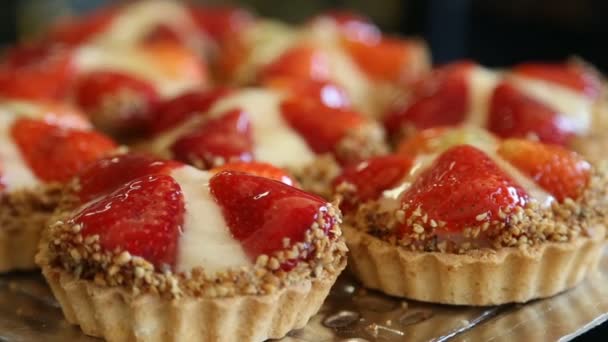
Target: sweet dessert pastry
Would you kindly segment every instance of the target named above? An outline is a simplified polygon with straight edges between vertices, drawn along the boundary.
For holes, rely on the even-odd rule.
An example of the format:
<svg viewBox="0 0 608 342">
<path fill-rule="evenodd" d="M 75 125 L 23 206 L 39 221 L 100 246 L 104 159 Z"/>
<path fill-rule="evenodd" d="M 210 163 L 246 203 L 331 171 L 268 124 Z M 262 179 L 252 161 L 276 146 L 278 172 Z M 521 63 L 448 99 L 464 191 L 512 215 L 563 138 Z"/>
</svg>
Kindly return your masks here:
<svg viewBox="0 0 608 342">
<path fill-rule="evenodd" d="M 111 139 L 91 130 L 91 126 L 84 116 L 75 109 L 54 103 L 5 101 L 0 102 L 0 272 L 35 268 L 34 257 L 41 232 L 59 201 L 64 183 L 70 180 L 73 175 L 88 163 L 113 152 L 117 146 Z"/>
<path fill-rule="evenodd" d="M 349 266 L 365 286 L 396 296 L 437 303 L 464 305 L 494 305 L 512 302 L 525 302 L 533 299 L 551 296 L 575 286 L 588 274 L 595 269 L 602 254 L 605 238 L 606 179 L 605 170 L 593 167 L 578 155 L 562 147 L 518 138 L 501 139 L 475 128 L 441 129 L 424 130 L 401 145 L 399 154 L 377 157 L 346 168 L 334 183 L 335 192 L 344 199 L 342 207 L 345 212 L 344 233 L 351 252 Z"/>
<path fill-rule="evenodd" d="M 125 154 L 99 161 L 82 172 L 44 237 L 37 259 L 68 321 L 81 327 L 86 334 L 105 338 L 109 341 L 141 340 L 166 341 L 258 341 L 284 336 L 289 330 L 302 327 L 319 308 L 345 264 L 346 247 L 341 236 L 339 210 L 321 198 L 285 184 L 289 177 L 273 166 L 253 163 L 223 166 L 221 170 L 203 171 L 177 162 L 159 160 L 145 155 Z"/>
<path fill-rule="evenodd" d="M 250 21 L 240 30 L 235 32 L 222 42 L 216 65 L 219 79 L 237 85 L 263 84 L 275 77 L 291 77 L 321 81 L 328 81 L 344 88 L 353 101 L 354 108 L 369 117 L 378 117 L 401 89 L 406 85 L 428 71 L 430 61 L 424 43 L 415 39 L 404 39 L 382 35 L 378 28 L 367 18 L 347 12 L 329 12 L 311 19 L 307 24 L 295 27 L 271 20 L 261 19 Z"/>
<path fill-rule="evenodd" d="M 386 130 L 394 137 L 411 134 L 417 130 L 438 126 L 467 124 L 485 128 L 501 137 L 523 137 L 573 147 L 584 152 L 587 146 L 597 144 L 598 137 L 604 136 L 606 99 L 602 94 L 604 90 L 599 74 L 588 66 L 577 60 L 554 64 L 542 63 L 524 63 L 503 71 L 493 71 L 468 61 L 460 61 L 440 67 L 412 87 L 412 92 L 385 117 Z M 588 158 L 597 159 L 590 153 L 585 153 Z"/>
</svg>

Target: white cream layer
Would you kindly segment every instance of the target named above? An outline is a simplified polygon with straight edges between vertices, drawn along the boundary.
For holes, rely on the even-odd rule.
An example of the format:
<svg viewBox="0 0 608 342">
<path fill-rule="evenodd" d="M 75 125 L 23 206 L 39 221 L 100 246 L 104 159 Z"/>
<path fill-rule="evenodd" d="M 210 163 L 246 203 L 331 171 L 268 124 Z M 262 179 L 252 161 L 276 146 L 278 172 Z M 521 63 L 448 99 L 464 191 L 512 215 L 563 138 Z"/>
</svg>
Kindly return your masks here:
<svg viewBox="0 0 608 342">
<path fill-rule="evenodd" d="M 183 166 L 171 172 L 171 175 L 181 187 L 185 203 L 185 215 L 183 231 L 178 243 L 178 254 L 176 268 L 177 272 L 186 272 L 201 266 L 208 275 L 233 267 L 252 266 L 251 262 L 245 253 L 240 243 L 232 236 L 224 218 L 221 209 L 210 192 L 209 181 L 212 176 L 209 172 L 199 170 L 189 166 Z"/>
<path fill-rule="evenodd" d="M 469 111 L 466 116 L 465 123 L 473 126 L 482 127 L 486 127 L 487 121 L 489 114 L 489 107 L 492 94 L 497 85 L 500 81 L 501 77 L 498 73 L 480 66 L 474 66 L 469 72 L 468 82 L 469 96 Z"/>
</svg>

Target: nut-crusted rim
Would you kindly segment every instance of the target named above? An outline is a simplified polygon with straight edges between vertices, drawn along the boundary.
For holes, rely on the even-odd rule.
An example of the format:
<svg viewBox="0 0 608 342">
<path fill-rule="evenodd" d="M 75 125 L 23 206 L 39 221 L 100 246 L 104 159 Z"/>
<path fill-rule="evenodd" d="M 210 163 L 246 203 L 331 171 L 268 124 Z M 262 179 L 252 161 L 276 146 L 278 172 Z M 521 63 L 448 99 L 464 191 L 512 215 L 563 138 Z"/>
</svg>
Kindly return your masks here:
<svg viewBox="0 0 608 342">
<path fill-rule="evenodd" d="M 367 287 L 380 290 L 391 295 L 429 302 L 460 305 L 494 305 L 512 302 L 525 302 L 533 299 L 551 296 L 575 286 L 590 272 L 596 268 L 602 254 L 606 229 L 605 225 L 596 225 L 592 237 L 579 237 L 569 242 L 547 242 L 536 247 L 473 250 L 463 254 L 409 251 L 348 226 L 343 227 L 350 253 L 350 267 L 362 283 Z"/>
<path fill-rule="evenodd" d="M 43 274 L 60 304 L 68 322 L 80 326 L 85 334 L 104 338 L 109 341 L 147 340 L 152 341 L 261 341 L 271 338 L 279 338 L 285 336 L 290 330 L 302 328 L 319 309 L 336 279 L 339 272 L 288 286 L 270 294 L 221 298 L 200 298 L 184 297 L 170 301 L 155 294 L 135 295 L 121 288 L 100 286 L 91 281 L 77 279 L 65 270 L 55 268 L 43 265 Z M 338 267 L 340 271 L 345 267 L 346 262 L 344 258 Z"/>
</svg>

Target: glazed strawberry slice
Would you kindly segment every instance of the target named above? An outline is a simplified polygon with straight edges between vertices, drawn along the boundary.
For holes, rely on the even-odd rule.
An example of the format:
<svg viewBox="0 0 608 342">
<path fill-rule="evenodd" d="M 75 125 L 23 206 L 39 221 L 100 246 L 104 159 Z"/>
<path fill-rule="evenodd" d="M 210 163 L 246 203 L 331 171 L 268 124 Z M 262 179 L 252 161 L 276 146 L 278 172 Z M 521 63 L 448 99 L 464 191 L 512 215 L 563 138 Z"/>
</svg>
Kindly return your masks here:
<svg viewBox="0 0 608 342">
<path fill-rule="evenodd" d="M 216 101 L 231 93 L 230 89 L 221 87 L 205 91 L 196 91 L 188 92 L 174 98 L 159 103 L 154 112 L 153 119 L 150 123 L 150 129 L 151 133 L 155 134 L 172 129 L 195 115 L 206 113 Z"/>
<path fill-rule="evenodd" d="M 79 186 L 78 195 L 83 204 L 104 194 L 114 191 L 119 187 L 128 182 L 145 175 L 162 174 L 168 174 L 174 169 L 184 165 L 176 161 L 162 160 L 155 157 L 143 154 L 128 153 L 115 156 L 106 157 L 89 164 L 78 173 Z"/>
<path fill-rule="evenodd" d="M 176 42 L 167 40 L 158 40 L 154 41 L 149 41 L 141 45 L 139 51 L 151 64 L 154 69 L 168 79 L 168 81 L 179 81 L 188 80 L 191 85 L 199 85 L 202 87 L 208 83 L 208 72 L 206 62 L 192 49 L 180 42 Z"/>
<path fill-rule="evenodd" d="M 319 81 L 307 79 L 302 79 L 291 77 L 275 77 L 265 81 L 265 85 L 269 87 L 285 91 L 291 96 L 295 98 L 300 98 L 304 97 L 318 102 L 328 107 L 335 108 L 342 108 L 346 109 L 351 108 L 351 102 L 345 90 L 341 87 L 335 84 L 325 81 Z"/>
<path fill-rule="evenodd" d="M 500 140 L 495 136 L 484 129 L 471 126 L 459 126 L 455 127 L 439 127 L 427 129 L 418 132 L 412 136 L 402 141 L 396 150 L 399 154 L 413 158 L 421 154 L 429 154 L 440 153 L 454 146 L 466 144 L 482 148 L 485 150 L 493 150 L 497 148 Z"/>
<path fill-rule="evenodd" d="M 559 202 L 563 202 L 566 198 L 577 199 L 582 193 L 588 184 L 590 177 L 590 164 L 584 160 L 576 153 L 556 145 L 551 145 L 520 139 L 508 139 L 503 141 L 498 150 L 499 155 L 514 165 L 530 177 L 543 188 L 553 195 Z"/>
<path fill-rule="evenodd" d="M 52 27 L 47 37 L 47 40 L 54 43 L 60 43 L 72 46 L 84 43 L 103 31 L 108 27 L 109 27 L 118 12 L 118 8 L 111 7 L 98 10 L 88 15 L 75 18 L 64 19 Z"/>
<path fill-rule="evenodd" d="M 281 103 L 281 112 L 283 117 L 291 127 L 297 131 L 303 137 L 314 152 L 319 153 L 332 152 L 341 139 L 344 138 L 348 131 L 356 128 L 364 124 L 365 120 L 360 114 L 351 110 L 328 107 L 316 101 L 312 101 L 304 99 L 291 98 L 286 100 Z"/>
<path fill-rule="evenodd" d="M 127 251 L 132 255 L 141 257 L 155 266 L 158 270 L 171 269 L 176 265 L 178 239 L 183 228 L 184 212 L 184 199 L 179 185 L 168 175 L 148 175 L 136 179 L 122 186 L 110 194 L 85 208 L 73 219 L 73 223 L 82 225 L 81 234 L 86 237 L 95 235 L 99 236 L 99 244 L 106 251 L 122 250 Z"/>
<path fill-rule="evenodd" d="M 390 134 L 394 135 L 399 133 L 402 128 L 409 126 L 418 129 L 424 129 L 439 126 L 456 125 L 461 123 L 465 120 L 469 105 L 468 97 L 469 95 L 468 76 L 474 65 L 466 60 L 447 65 L 436 70 L 430 75 L 414 84 L 411 97 L 405 107 L 388 114 L 385 120 L 385 126 Z"/>
<path fill-rule="evenodd" d="M 374 43 L 380 41 L 381 37 L 381 32 L 377 26 L 373 24 L 370 19 L 358 13 L 345 10 L 331 10 L 315 17 L 312 21 L 313 25 L 317 20 L 332 20 L 339 28 L 342 35 L 351 40 Z"/>
<path fill-rule="evenodd" d="M 420 176 L 402 196 L 402 202 L 406 207 L 405 219 L 413 216 L 414 212 L 421 213 L 420 217 L 427 215 L 427 222 L 434 220 L 441 228 L 436 229 L 437 233 L 461 232 L 467 227 L 475 227 L 494 220 L 500 220 L 499 211 L 507 212 L 518 206 L 524 206 L 528 198 L 528 194 L 507 175 L 482 151 L 469 145 L 460 145 L 446 151 L 427 169 Z M 400 231 L 404 233 L 412 232 L 413 227 L 405 224 Z"/>
<path fill-rule="evenodd" d="M 284 249 L 283 240 L 287 238 L 293 243 L 303 241 L 306 232 L 316 220 L 317 216 L 328 204 L 322 199 L 298 189 L 270 179 L 233 171 L 223 171 L 212 177 L 210 181 L 211 192 L 222 209 L 223 215 L 233 236 L 240 241 L 246 253 L 253 259 L 262 254 L 269 254 Z M 326 214 L 324 218 L 326 223 L 322 228 L 327 232 L 335 223 L 335 219 Z"/>
<path fill-rule="evenodd" d="M 231 163 L 228 163 L 210 170 L 213 173 L 217 173 L 228 170 L 241 172 L 250 174 L 275 180 L 291 186 L 295 186 L 296 182 L 285 170 L 264 162 L 235 162 Z"/>
<path fill-rule="evenodd" d="M 240 161 L 251 161 L 253 158 L 253 144 L 250 121 L 246 112 L 237 109 L 228 112 L 217 118 L 208 120 L 193 132 L 178 139 L 171 147 L 171 149 L 176 159 L 192 164 L 200 168 L 207 169 L 227 162 Z"/>
<path fill-rule="evenodd" d="M 100 70 L 89 73 L 80 78 L 74 90 L 75 101 L 91 118 L 94 124 L 104 131 L 120 135 L 126 133 L 132 134 L 143 129 L 151 119 L 151 114 L 159 100 L 159 95 L 154 87 L 146 81 L 124 73 L 112 71 L 104 71 Z"/>
<path fill-rule="evenodd" d="M 363 203 L 367 201 L 376 199 L 381 195 L 383 191 L 391 188 L 397 185 L 406 176 L 412 165 L 412 159 L 404 156 L 396 155 L 386 155 L 372 158 L 368 160 L 345 167 L 340 175 L 333 182 L 334 191 L 342 185 L 350 185 L 355 187 L 355 192 L 354 197 L 349 196 L 344 198 L 344 202 L 340 205 L 343 211 L 348 211 L 353 209 L 357 203 Z"/>
<path fill-rule="evenodd" d="M 322 51 L 307 45 L 302 45 L 291 48 L 283 53 L 275 60 L 266 66 L 260 71 L 259 78 L 262 81 L 276 77 L 290 77 L 300 79 L 307 79 L 321 81 L 328 80 L 330 73 L 330 68 L 328 56 Z"/>
<path fill-rule="evenodd" d="M 527 138 L 532 136 L 543 142 L 563 145 L 568 143 L 574 134 L 573 129 L 566 119 L 554 110 L 523 93 L 507 82 L 502 82 L 494 91 L 491 97 L 488 122 L 488 129 L 501 137 L 520 137 Z"/>
<path fill-rule="evenodd" d="M 11 129 L 12 136 L 22 155 L 37 177 L 46 182 L 56 181 L 63 182 L 67 181 L 89 163 L 112 152 L 117 146 L 112 140 L 101 134 L 91 131 L 85 131 L 62 128 L 40 121 L 28 119 L 20 119 L 14 123 Z"/>
<path fill-rule="evenodd" d="M 602 87 L 601 81 L 597 73 L 591 69 L 575 63 L 524 63 L 513 67 L 512 72 L 517 75 L 538 79 L 559 84 L 577 92 L 582 93 L 591 98 L 597 98 Z"/>
<path fill-rule="evenodd" d="M 226 6 L 208 7 L 190 6 L 190 13 L 194 21 L 200 29 L 217 42 L 223 41 L 227 38 L 241 31 L 254 22 L 254 18 L 252 14 L 246 10 L 241 8 Z"/>
</svg>

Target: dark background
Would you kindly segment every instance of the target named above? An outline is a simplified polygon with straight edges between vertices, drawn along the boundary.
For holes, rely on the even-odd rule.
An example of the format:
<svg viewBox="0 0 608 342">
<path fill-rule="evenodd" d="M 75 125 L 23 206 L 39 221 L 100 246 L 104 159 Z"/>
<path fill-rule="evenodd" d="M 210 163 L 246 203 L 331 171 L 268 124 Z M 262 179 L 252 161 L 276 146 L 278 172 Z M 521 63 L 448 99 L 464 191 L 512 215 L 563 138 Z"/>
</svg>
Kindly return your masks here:
<svg viewBox="0 0 608 342">
<path fill-rule="evenodd" d="M 595 65 L 604 72 L 608 72 L 608 1 L 604 0 L 439 0 L 316 0 L 300 1 L 268 0 L 216 1 L 211 0 L 206 3 L 234 3 L 243 5 L 264 16 L 276 17 L 293 22 L 298 22 L 324 9 L 331 8 L 348 8 L 367 14 L 386 32 L 420 36 L 429 43 L 435 64 L 462 58 L 470 58 L 488 66 L 499 67 L 530 60 L 557 61 L 576 55 Z M 87 11 L 108 1 L 94 0 L 4 0 L 0 4 L 0 46 L 5 46 L 18 40 L 34 36 L 58 15 Z M 576 341 L 606 339 L 608 335 L 608 325 L 604 324 L 581 337 Z"/>
</svg>

